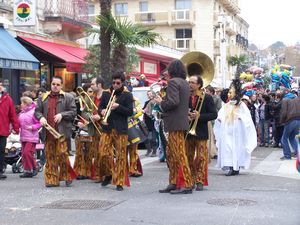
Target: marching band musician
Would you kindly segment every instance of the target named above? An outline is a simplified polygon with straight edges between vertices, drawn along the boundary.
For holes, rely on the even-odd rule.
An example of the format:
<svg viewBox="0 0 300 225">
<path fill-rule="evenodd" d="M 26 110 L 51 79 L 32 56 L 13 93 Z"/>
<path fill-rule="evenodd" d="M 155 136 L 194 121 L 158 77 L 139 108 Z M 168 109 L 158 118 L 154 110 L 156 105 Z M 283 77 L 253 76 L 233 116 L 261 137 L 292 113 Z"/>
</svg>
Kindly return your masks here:
<svg viewBox="0 0 300 225">
<path fill-rule="evenodd" d="M 105 174 L 105 178 L 101 186 L 106 186 L 112 181 L 118 191 L 122 191 L 124 185 L 129 186 L 129 182 L 127 170 L 127 159 L 126 154 L 128 139 L 128 117 L 133 114 L 133 98 L 132 93 L 127 90 L 124 85 L 125 79 L 125 74 L 121 71 L 117 71 L 112 78 L 113 79 L 111 88 L 107 91 L 103 92 L 101 101 L 97 112 L 106 118 L 107 116 L 107 124 L 102 125 L 103 133 L 100 139 L 99 148 L 99 152 L 101 157 L 100 160 L 108 163 L 110 171 Z M 114 153 L 116 158 L 114 161 Z"/>
<path fill-rule="evenodd" d="M 217 113 L 212 96 L 204 93 L 206 92 L 202 89 L 203 85 L 203 81 L 201 77 L 196 75 L 194 75 L 189 78 L 189 83 L 191 94 L 189 103 L 191 111 L 189 113 L 190 127 L 195 126 L 195 135 L 187 133 L 186 146 L 188 160 L 194 182 L 196 185 L 196 191 L 202 191 L 204 186 L 208 186 L 208 170 L 209 158 L 207 145 L 208 135 L 208 122 L 217 118 Z M 197 116 L 199 118 L 196 120 Z"/>
<path fill-rule="evenodd" d="M 184 135 L 184 131 L 188 130 L 189 124 L 188 120 L 189 98 L 189 92 L 190 94 L 189 86 L 186 80 L 186 70 L 184 64 L 179 60 L 173 60 L 168 68 L 168 74 L 164 75 L 168 82 L 168 87 L 166 92 L 166 96 L 164 100 L 159 96 L 155 97 L 155 102 L 160 105 L 163 112 L 163 117 L 165 128 L 165 130 L 169 132 L 168 143 L 166 153 L 166 157 L 169 169 L 169 184 L 165 189 L 159 190 L 160 193 L 183 194 L 187 194 L 192 193 L 193 182 L 186 154 Z M 178 176 L 183 176 L 183 182 L 177 183 Z"/>
<path fill-rule="evenodd" d="M 91 155 L 92 153 L 94 159 L 93 168 L 95 168 L 95 182 L 99 183 L 103 181 L 103 178 L 105 174 L 109 173 L 110 169 L 107 161 L 104 161 L 100 160 L 100 154 L 98 150 L 99 149 L 100 135 L 98 132 L 94 132 L 92 145 L 91 150 L 92 148 Z M 91 88 L 94 92 L 93 98 L 92 98 L 95 104 L 98 108 L 99 109 L 100 104 L 102 100 L 102 96 L 104 91 L 104 79 L 100 76 L 96 77 L 98 78 L 93 78 L 91 81 Z M 98 126 L 98 123 L 100 128 L 100 122 L 101 115 L 100 115 L 97 110 L 94 110 L 93 115 L 93 119 Z"/>
<path fill-rule="evenodd" d="M 42 125 L 48 127 L 46 132 L 45 147 L 46 160 L 45 173 L 45 187 L 55 187 L 59 186 L 59 181 L 65 181 L 66 186 L 71 186 L 72 180 L 76 178 L 76 174 L 72 168 L 69 160 L 66 140 L 55 139 L 52 134 L 48 130 L 49 126 L 59 133 L 64 135 L 65 138 L 71 137 L 72 131 L 72 123 L 76 115 L 76 110 L 75 99 L 71 94 L 63 92 L 62 89 L 63 81 L 61 77 L 53 76 L 51 83 L 51 91 L 45 93 L 42 97 L 38 99 L 37 106 L 35 110 L 35 115 Z"/>
<path fill-rule="evenodd" d="M 90 117 L 89 116 L 89 112 L 88 108 L 92 108 L 92 105 L 87 97 L 82 95 L 81 93 L 77 93 L 82 96 L 78 96 L 80 104 L 78 106 L 80 110 L 77 110 L 78 116 L 78 121 L 77 125 L 79 128 L 78 133 L 75 138 L 76 152 L 74 164 L 74 171 L 78 174 L 77 179 L 79 180 L 88 179 L 92 179 L 92 163 L 94 156 L 94 152 L 92 147 L 93 145 L 93 138 L 95 131 L 93 124 L 89 122 Z M 93 95 L 93 91 L 90 84 L 85 84 L 82 89 L 88 94 L 91 99 Z M 83 104 L 86 103 L 88 104 L 88 107 Z M 83 102 L 81 98 L 85 98 Z"/>
<path fill-rule="evenodd" d="M 140 159 L 138 153 L 138 143 L 140 142 L 136 141 L 138 142 L 130 143 L 129 144 L 127 148 L 129 156 L 129 175 L 132 177 L 139 177 L 143 175 L 142 173 L 142 169 Z M 134 101 L 133 105 L 134 105 L 133 111 L 134 111 L 133 115 L 131 119 L 132 121 L 132 125 L 139 122 L 138 120 L 139 120 L 138 116 L 141 115 L 142 115 L 142 111 L 139 100 L 138 99 L 134 97 Z M 138 137 L 138 139 L 139 141 L 141 137 Z"/>
</svg>

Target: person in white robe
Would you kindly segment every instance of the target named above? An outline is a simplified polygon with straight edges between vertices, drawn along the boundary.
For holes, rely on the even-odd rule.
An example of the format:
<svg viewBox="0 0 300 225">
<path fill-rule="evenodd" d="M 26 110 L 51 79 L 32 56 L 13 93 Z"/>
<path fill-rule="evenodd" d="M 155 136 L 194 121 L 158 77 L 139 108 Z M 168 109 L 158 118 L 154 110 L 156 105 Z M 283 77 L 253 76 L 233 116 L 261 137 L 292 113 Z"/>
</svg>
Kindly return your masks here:
<svg viewBox="0 0 300 225">
<path fill-rule="evenodd" d="M 223 170 L 229 170 L 226 176 L 238 175 L 240 168 L 247 169 L 250 167 L 251 157 L 251 152 L 257 147 L 257 136 L 255 127 L 253 123 L 249 109 L 244 102 L 240 101 L 241 95 L 240 89 L 241 87 L 238 79 L 232 81 L 228 95 L 229 100 L 220 110 L 214 126 L 214 131 L 216 139 L 216 143 L 218 150 L 218 154 L 217 167 Z"/>
</svg>

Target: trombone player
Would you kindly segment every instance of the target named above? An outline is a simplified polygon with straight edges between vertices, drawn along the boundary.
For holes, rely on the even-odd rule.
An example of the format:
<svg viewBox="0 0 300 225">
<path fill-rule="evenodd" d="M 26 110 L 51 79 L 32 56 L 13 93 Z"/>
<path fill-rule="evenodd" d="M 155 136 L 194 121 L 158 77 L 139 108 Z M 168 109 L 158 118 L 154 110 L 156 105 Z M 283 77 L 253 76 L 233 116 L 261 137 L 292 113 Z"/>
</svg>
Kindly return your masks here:
<svg viewBox="0 0 300 225">
<path fill-rule="evenodd" d="M 124 84 L 125 80 L 125 76 L 122 71 L 114 72 L 113 79 L 111 88 L 107 91 L 103 92 L 98 111 L 104 118 L 102 122 L 103 133 L 100 139 L 99 147 L 100 161 L 108 163 L 109 169 L 105 175 L 105 178 L 101 186 L 107 186 L 111 182 L 116 185 L 116 190 L 122 191 L 124 185 L 129 186 L 129 182 L 127 170 L 127 157 L 126 153 L 128 140 L 128 119 L 133 113 L 133 98 L 132 93 L 128 91 Z M 115 161 L 114 158 L 114 153 L 115 155 Z"/>
<path fill-rule="evenodd" d="M 190 128 L 186 136 L 186 148 L 188 160 L 192 175 L 194 183 L 196 186 L 196 191 L 202 191 L 204 186 L 208 186 L 208 166 L 209 160 L 207 144 L 208 136 L 208 122 L 217 118 L 217 113 L 212 96 L 205 94 L 203 87 L 203 82 L 202 78 L 198 75 L 192 75 L 189 79 L 189 84 L 191 93 L 189 101 L 190 112 L 188 117 L 190 122 Z"/>
<path fill-rule="evenodd" d="M 76 110 L 75 99 L 71 94 L 63 92 L 62 89 L 63 81 L 61 77 L 53 76 L 51 83 L 51 91 L 45 93 L 42 97 L 38 99 L 37 106 L 35 110 L 35 116 L 46 129 L 45 150 L 46 157 L 45 176 L 45 187 L 58 187 L 60 181 L 65 181 L 66 186 L 71 186 L 72 180 L 76 178 L 76 174 L 72 168 L 69 160 L 67 148 L 67 144 L 66 139 L 62 140 L 58 138 L 62 135 L 66 138 L 71 137 L 72 131 L 72 124 L 76 114 Z"/>
</svg>

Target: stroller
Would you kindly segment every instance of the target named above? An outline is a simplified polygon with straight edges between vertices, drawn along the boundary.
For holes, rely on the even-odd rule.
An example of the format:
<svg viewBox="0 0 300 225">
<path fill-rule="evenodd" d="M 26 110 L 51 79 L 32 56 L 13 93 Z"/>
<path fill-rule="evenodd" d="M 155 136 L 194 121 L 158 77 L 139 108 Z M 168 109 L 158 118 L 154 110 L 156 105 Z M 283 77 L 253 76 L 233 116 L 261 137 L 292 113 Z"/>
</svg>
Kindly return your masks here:
<svg viewBox="0 0 300 225">
<path fill-rule="evenodd" d="M 5 150 L 4 163 L 4 164 L 2 169 L 4 173 L 8 165 L 11 165 L 12 167 L 12 172 L 15 173 L 23 173 L 24 171 L 24 169 L 22 163 L 22 149 L 20 141 L 19 135 L 11 134 L 8 138 Z M 43 170 L 43 166 L 39 160 L 37 160 L 37 167 L 39 172 L 42 172 Z"/>
</svg>

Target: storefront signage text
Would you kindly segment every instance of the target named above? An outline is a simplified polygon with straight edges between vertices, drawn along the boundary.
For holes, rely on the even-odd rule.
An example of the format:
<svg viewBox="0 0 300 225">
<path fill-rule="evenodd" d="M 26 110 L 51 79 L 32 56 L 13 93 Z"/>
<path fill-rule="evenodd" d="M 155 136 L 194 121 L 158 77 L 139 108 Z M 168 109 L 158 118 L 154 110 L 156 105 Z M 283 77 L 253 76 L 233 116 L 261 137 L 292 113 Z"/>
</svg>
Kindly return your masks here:
<svg viewBox="0 0 300 225">
<path fill-rule="evenodd" d="M 0 68 L 16 69 L 23 70 L 38 70 L 39 68 L 39 67 L 38 63 L 29 62 L 16 60 L 4 59 L 0 59 Z"/>
</svg>

